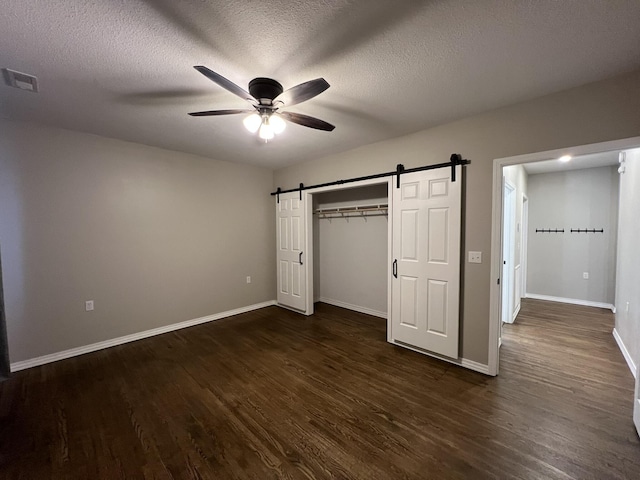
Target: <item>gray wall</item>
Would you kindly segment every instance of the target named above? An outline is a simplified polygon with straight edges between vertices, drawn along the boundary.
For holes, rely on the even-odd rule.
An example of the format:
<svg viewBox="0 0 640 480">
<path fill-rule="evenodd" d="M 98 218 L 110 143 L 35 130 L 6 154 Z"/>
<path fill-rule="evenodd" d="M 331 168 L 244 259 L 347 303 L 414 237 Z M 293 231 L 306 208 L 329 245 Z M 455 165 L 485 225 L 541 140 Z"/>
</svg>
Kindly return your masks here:
<svg viewBox="0 0 640 480">
<path fill-rule="evenodd" d="M 398 162 L 410 167 L 446 161 L 452 152 L 458 152 L 473 162 L 466 168 L 465 229 L 464 250 L 483 251 L 483 264 L 463 264 L 464 282 L 462 292 L 461 357 L 486 364 L 488 360 L 490 286 L 493 281 L 490 277 L 491 215 L 492 197 L 492 165 L 494 159 L 522 154 L 624 138 L 640 135 L 640 70 L 625 75 L 550 95 L 402 137 L 366 146 L 346 152 L 284 168 L 275 172 L 274 186 L 293 187 L 300 183 L 311 184 L 392 170 Z"/>
<path fill-rule="evenodd" d="M 637 249 L 640 244 L 640 217 L 638 210 L 640 203 L 640 149 L 627 151 L 626 170 L 620 177 L 620 198 L 618 244 L 618 259 L 617 263 L 615 328 L 636 366 L 640 366 L 640 256 Z"/>
<path fill-rule="evenodd" d="M 3 257 L 4 292 L 11 362 L 19 361 L 270 300 L 275 298 L 275 229 L 273 199 L 269 195 L 274 177 L 270 170 L 224 162 L 81 133 L 0 120 L 0 241 Z M 95 312 L 84 312 L 84 300 L 95 300 Z M 252 275 L 252 284 L 246 284 L 245 276 Z"/>
<path fill-rule="evenodd" d="M 528 183 L 529 189 L 529 225 L 527 293 L 608 304 L 613 305 L 615 292 L 615 255 L 617 239 L 618 195 L 618 180 L 617 167 L 602 167 L 551 173 L 530 175 Z M 605 233 L 570 233 L 570 228 L 603 228 Z M 535 233 L 536 228 L 565 229 L 565 233 Z M 589 272 L 589 279 L 583 279 L 583 272 Z"/>
<path fill-rule="evenodd" d="M 314 220 L 314 225 L 318 229 L 314 265 L 316 299 L 324 299 L 330 302 L 339 302 L 383 314 L 387 313 L 388 254 L 387 250 L 388 238 L 388 217 L 384 216 L 342 219 L 338 218 Z M 387 184 L 379 186 L 352 189 L 315 195 L 314 201 L 321 208 L 331 208 L 370 204 L 387 203 Z"/>
</svg>

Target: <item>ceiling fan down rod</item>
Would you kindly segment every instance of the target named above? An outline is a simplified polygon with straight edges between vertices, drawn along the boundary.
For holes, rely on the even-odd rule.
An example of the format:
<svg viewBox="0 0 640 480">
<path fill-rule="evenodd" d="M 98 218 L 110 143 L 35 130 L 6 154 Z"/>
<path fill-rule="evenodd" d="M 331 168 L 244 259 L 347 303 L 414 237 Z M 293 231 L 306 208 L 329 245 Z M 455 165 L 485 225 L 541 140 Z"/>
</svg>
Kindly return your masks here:
<svg viewBox="0 0 640 480">
<path fill-rule="evenodd" d="M 282 190 L 279 186 L 276 191 L 269 194 L 273 196 L 285 193 L 301 191 L 330 186 L 346 184 L 355 182 L 392 176 L 397 175 L 441 168 L 451 168 L 452 172 L 451 181 L 456 182 L 455 168 L 458 164 L 463 166 L 471 163 L 470 160 L 463 159 L 460 154 L 455 153 L 451 155 L 449 162 L 442 163 L 406 169 L 400 163 L 397 167 L 396 170 L 372 175 L 357 177 L 314 185 L 304 186 L 302 184 L 297 188 Z"/>
</svg>

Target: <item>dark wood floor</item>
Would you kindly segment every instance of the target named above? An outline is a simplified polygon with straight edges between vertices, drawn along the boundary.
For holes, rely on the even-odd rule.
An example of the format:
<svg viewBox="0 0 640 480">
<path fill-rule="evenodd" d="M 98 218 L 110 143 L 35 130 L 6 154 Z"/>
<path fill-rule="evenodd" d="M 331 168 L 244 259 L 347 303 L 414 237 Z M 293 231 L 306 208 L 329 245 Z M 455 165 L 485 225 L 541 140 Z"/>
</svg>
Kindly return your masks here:
<svg viewBox="0 0 640 480">
<path fill-rule="evenodd" d="M 0 479 L 117 479 L 122 478 L 241 479 L 379 479 L 512 478 L 577 479 L 640 478 L 640 444 L 631 421 L 633 378 L 612 338 L 613 315 L 604 310 L 527 300 L 516 324 L 504 327 L 500 377 L 491 378 L 385 343 L 385 321 L 319 303 L 316 315 L 307 318 L 273 307 L 24 371 L 0 385 Z"/>
</svg>

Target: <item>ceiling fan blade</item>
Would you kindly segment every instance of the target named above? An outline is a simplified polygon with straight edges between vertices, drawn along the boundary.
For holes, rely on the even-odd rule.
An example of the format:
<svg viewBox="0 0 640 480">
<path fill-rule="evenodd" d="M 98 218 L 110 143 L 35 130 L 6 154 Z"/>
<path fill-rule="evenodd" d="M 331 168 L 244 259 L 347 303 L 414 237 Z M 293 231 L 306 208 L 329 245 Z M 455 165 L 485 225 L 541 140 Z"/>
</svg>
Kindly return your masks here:
<svg viewBox="0 0 640 480">
<path fill-rule="evenodd" d="M 294 123 L 304 126 L 320 130 L 329 131 L 333 131 L 335 128 L 335 126 L 317 118 L 301 114 L 288 112 L 279 112 L 279 114 L 287 120 Z"/>
<path fill-rule="evenodd" d="M 255 103 L 256 99 L 248 92 L 234 83 L 217 73 L 204 66 L 194 66 L 195 69 L 211 80 L 232 93 L 250 102 Z"/>
<path fill-rule="evenodd" d="M 298 85 L 287 90 L 274 99 L 274 102 L 279 101 L 283 102 L 285 106 L 290 106 L 295 105 L 310 99 L 318 95 L 330 87 L 329 83 L 322 78 L 318 78 Z"/>
<path fill-rule="evenodd" d="M 192 112 L 188 114 L 191 116 L 213 116 L 228 115 L 235 114 L 248 113 L 255 112 L 255 110 L 247 109 L 228 109 L 226 110 L 214 110 L 210 111 Z"/>
</svg>

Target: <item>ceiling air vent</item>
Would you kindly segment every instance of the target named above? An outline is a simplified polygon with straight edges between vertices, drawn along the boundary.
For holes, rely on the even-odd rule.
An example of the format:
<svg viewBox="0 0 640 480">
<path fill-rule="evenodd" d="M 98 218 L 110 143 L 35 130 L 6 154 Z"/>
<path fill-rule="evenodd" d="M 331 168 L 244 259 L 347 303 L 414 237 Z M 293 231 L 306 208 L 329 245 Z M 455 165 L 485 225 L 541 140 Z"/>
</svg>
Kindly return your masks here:
<svg viewBox="0 0 640 480">
<path fill-rule="evenodd" d="M 38 86 L 37 77 L 5 68 L 2 70 L 6 85 L 28 91 L 35 93 L 38 92 Z"/>
</svg>

